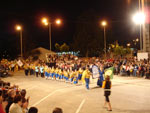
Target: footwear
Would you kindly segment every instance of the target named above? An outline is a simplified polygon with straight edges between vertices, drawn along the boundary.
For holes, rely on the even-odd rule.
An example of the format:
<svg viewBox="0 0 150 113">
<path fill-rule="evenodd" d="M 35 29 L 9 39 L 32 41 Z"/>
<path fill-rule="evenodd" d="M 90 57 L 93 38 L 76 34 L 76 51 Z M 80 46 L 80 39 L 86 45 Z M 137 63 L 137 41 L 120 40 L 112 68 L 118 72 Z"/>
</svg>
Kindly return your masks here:
<svg viewBox="0 0 150 113">
<path fill-rule="evenodd" d="M 106 110 L 108 111 L 112 111 L 112 109 L 110 110 Z"/>
</svg>

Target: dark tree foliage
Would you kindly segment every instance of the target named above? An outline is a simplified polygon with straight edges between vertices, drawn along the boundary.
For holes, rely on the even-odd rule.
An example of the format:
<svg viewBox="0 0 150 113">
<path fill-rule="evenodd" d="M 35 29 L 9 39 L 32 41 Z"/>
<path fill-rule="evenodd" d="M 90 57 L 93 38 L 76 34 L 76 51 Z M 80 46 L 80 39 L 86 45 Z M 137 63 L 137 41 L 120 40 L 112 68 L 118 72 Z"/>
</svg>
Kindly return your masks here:
<svg viewBox="0 0 150 113">
<path fill-rule="evenodd" d="M 74 36 L 74 41 L 72 45 L 74 49 L 74 50 L 78 51 L 79 50 L 82 55 L 85 56 L 96 56 L 100 54 L 100 52 L 103 52 L 103 46 L 104 48 L 103 39 L 103 29 L 101 29 L 100 25 L 100 21 L 98 16 L 96 16 L 97 14 L 92 10 L 90 10 L 84 13 L 80 16 L 78 17 L 78 21 L 75 35 Z"/>
</svg>

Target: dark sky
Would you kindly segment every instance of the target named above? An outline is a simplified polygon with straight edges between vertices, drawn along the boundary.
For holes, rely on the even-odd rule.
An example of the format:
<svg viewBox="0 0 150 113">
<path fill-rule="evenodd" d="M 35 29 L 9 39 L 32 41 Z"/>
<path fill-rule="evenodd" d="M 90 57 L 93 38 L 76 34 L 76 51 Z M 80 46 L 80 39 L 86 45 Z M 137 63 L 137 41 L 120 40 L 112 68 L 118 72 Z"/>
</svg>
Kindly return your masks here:
<svg viewBox="0 0 150 113">
<path fill-rule="evenodd" d="M 119 40 L 120 44 L 125 44 L 130 41 L 138 37 L 138 31 L 137 26 L 134 25 L 131 21 L 131 15 L 138 7 L 138 0 L 68 0 L 49 0 L 49 2 L 45 0 L 4 0 L 6 1 L 1 1 L 0 6 L 0 51 L 2 52 L 8 49 L 8 48 L 15 49 L 14 47 L 10 45 L 15 43 L 19 44 L 19 35 L 16 30 L 15 32 L 14 26 L 17 24 L 22 24 L 23 26 L 23 37 L 25 41 L 24 43 L 28 43 L 29 44 L 30 45 L 34 44 L 33 45 L 37 47 L 40 46 L 44 47 L 48 49 L 49 47 L 48 28 L 47 28 L 41 24 L 41 19 L 43 16 L 50 17 L 54 20 L 56 18 L 62 18 L 63 22 L 63 24 L 59 27 L 53 24 L 52 27 L 52 43 L 53 45 L 57 42 L 61 44 L 65 42 L 69 44 L 72 42 L 76 24 L 77 18 L 84 12 L 91 9 L 93 10 L 101 17 L 100 20 L 104 18 L 108 19 L 109 23 L 109 25 L 108 29 L 111 28 L 113 32 L 113 40 Z M 31 44 L 27 42 L 31 42 L 29 41 L 32 40 L 32 44 Z"/>
</svg>

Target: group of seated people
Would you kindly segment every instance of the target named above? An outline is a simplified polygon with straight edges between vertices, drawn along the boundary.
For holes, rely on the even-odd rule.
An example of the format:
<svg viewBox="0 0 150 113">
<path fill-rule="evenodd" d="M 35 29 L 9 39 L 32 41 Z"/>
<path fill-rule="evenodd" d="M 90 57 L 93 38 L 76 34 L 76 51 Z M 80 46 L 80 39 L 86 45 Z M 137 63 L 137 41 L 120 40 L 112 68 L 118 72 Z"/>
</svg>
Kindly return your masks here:
<svg viewBox="0 0 150 113">
<path fill-rule="evenodd" d="M 32 107 L 28 108 L 29 104 L 29 98 L 30 97 L 26 98 L 26 90 L 24 89 L 19 89 L 19 87 L 15 85 L 11 86 L 9 82 L 8 83 L 1 80 L 0 81 L 0 113 L 38 113 L 38 108 L 34 107 Z M 53 111 L 53 113 L 63 113 L 61 108 L 55 108 Z"/>
<path fill-rule="evenodd" d="M 122 61 L 116 61 L 114 64 L 115 74 L 118 75 L 118 74 L 128 76 L 139 77 L 143 77 L 147 79 L 150 79 L 150 60 L 148 59 L 149 60 L 144 60 L 138 61 L 134 59 L 125 59 Z"/>
</svg>

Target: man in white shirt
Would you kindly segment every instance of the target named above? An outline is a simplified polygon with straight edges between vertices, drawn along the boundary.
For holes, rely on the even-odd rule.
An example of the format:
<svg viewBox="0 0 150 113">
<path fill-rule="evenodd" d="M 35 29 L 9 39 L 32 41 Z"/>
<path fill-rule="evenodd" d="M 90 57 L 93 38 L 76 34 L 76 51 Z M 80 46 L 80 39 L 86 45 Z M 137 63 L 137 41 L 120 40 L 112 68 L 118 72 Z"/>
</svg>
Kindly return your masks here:
<svg viewBox="0 0 150 113">
<path fill-rule="evenodd" d="M 16 97 L 15 95 L 14 102 L 10 107 L 9 110 L 9 113 L 23 113 L 21 106 L 22 104 L 22 99 L 20 95 L 17 95 Z"/>
</svg>

